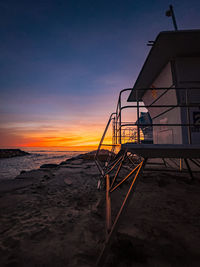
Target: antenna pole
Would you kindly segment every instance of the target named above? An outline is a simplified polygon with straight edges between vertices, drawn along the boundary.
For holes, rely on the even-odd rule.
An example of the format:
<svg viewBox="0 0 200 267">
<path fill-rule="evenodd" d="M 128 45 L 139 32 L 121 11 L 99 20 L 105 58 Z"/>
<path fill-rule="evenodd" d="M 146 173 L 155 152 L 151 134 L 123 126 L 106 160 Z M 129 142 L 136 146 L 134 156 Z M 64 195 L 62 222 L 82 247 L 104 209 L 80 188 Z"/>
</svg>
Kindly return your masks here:
<svg viewBox="0 0 200 267">
<path fill-rule="evenodd" d="M 170 17 L 171 15 L 173 23 L 175 31 L 179 30 L 178 29 L 175 16 L 173 8 L 172 4 L 171 6 L 170 4 L 169 9 L 166 13 L 166 16 Z"/>
<path fill-rule="evenodd" d="M 169 5 L 172 17 L 173 23 L 175 30 L 176 32 L 178 29 L 175 16 L 174 12 L 173 7 L 171 4 L 170 7 Z"/>
</svg>

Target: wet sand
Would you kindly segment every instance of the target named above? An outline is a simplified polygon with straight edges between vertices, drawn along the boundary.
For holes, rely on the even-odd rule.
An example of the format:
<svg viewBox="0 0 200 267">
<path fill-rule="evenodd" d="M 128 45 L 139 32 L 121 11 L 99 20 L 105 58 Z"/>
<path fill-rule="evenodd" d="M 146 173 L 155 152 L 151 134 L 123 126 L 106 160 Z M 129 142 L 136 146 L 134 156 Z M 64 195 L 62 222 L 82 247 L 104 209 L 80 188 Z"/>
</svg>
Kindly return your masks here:
<svg viewBox="0 0 200 267">
<path fill-rule="evenodd" d="M 93 160 L 87 158 L 75 158 L 58 166 L 47 166 L 41 169 L 22 173 L 12 181 L 4 181 L 0 183 L 0 258 L 1 266 L 67 266 L 71 267 L 94 266 L 105 240 L 105 192 L 96 190 L 99 173 Z M 187 184 L 187 175 L 180 176 L 172 174 L 147 172 L 139 181 L 133 198 L 126 215 L 123 219 L 109 252 L 105 265 L 118 267 L 133 266 L 200 266 L 200 182 L 197 178 L 192 184 Z M 112 213 L 114 217 L 128 188 L 128 183 L 112 194 Z M 128 170 L 123 170 L 121 175 L 125 175 Z"/>
</svg>

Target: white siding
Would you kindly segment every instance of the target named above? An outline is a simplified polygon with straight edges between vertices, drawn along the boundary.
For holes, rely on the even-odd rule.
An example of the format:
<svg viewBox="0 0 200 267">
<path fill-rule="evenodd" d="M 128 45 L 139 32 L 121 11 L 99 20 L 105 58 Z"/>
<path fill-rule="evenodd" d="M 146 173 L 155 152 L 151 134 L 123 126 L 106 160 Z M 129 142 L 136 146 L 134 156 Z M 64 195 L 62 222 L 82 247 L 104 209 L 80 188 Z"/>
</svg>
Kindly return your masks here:
<svg viewBox="0 0 200 267">
<path fill-rule="evenodd" d="M 175 62 L 175 66 L 177 75 L 177 79 L 178 87 L 183 88 L 188 88 L 188 102 L 191 103 L 196 103 L 200 105 L 200 89 L 190 89 L 193 88 L 200 88 L 200 57 L 189 57 L 185 58 L 177 58 Z M 200 127 L 191 127 L 191 143 L 194 144 L 200 144 Z M 190 122 L 194 124 L 194 116 L 200 114 L 200 110 L 199 107 L 192 107 L 194 108 L 190 108 L 189 112 L 190 116 Z M 182 103 L 186 103 L 186 94 L 185 89 L 184 91 L 180 91 L 179 96 L 179 101 Z M 182 120 L 183 122 L 187 122 L 187 110 L 183 108 L 181 110 L 181 114 Z M 186 143 L 188 143 L 188 131 L 187 127 L 183 127 L 183 135 Z"/>
<path fill-rule="evenodd" d="M 143 101 L 145 105 L 149 105 L 156 100 L 155 105 L 177 105 L 177 99 L 176 90 L 170 90 L 166 92 L 165 89 L 161 90 L 156 90 L 156 88 L 168 88 L 172 86 L 173 83 L 171 67 L 170 61 L 163 69 L 156 79 L 154 81 L 152 85 L 153 89 L 148 91 L 143 97 Z M 178 144 L 182 143 L 182 134 L 181 127 L 174 126 L 155 126 L 153 129 L 153 140 L 155 144 Z M 181 123 L 180 108 L 175 108 L 172 110 L 167 112 L 162 115 L 162 113 L 170 108 L 160 107 L 162 108 L 148 108 L 151 118 L 158 117 L 152 120 L 154 124 L 170 124 Z M 167 92 L 162 96 L 160 95 Z M 159 100 L 159 96 L 161 96 Z"/>
</svg>

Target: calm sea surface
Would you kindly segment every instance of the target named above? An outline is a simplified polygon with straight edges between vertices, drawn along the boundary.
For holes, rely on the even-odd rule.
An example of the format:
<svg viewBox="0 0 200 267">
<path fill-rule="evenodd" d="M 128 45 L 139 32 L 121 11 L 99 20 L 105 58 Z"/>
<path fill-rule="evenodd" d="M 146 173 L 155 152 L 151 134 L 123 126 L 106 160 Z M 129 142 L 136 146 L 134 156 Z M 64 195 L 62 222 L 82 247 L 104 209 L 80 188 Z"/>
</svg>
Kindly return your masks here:
<svg viewBox="0 0 200 267">
<path fill-rule="evenodd" d="M 62 151 L 53 149 L 49 149 L 49 150 L 38 148 L 40 149 L 32 148 L 24 148 L 21 150 L 31 153 L 30 155 L 19 157 L 0 159 L 0 179 L 12 179 L 16 177 L 23 170 L 27 171 L 30 170 L 37 169 L 43 164 L 54 163 L 58 164 L 67 159 L 78 155 L 84 153 L 86 153 L 86 151 Z"/>
</svg>

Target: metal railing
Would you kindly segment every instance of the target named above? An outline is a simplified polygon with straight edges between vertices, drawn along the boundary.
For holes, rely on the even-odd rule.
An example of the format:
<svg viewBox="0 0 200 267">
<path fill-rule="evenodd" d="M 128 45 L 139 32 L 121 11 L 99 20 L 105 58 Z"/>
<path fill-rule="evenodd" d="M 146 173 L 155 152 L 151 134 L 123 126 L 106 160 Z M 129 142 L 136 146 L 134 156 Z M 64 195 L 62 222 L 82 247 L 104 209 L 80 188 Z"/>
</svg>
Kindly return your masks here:
<svg viewBox="0 0 200 267">
<path fill-rule="evenodd" d="M 127 88 L 120 91 L 117 104 L 116 110 L 117 111 L 111 114 L 101 139 L 96 153 L 95 159 L 98 163 L 96 164 L 102 169 L 99 164 L 98 159 L 99 152 L 102 146 L 107 146 L 107 144 L 104 144 L 104 139 L 112 120 L 112 151 L 123 143 L 130 142 L 141 143 L 144 138 L 142 129 L 145 127 L 153 129 L 153 127 L 161 126 L 180 127 L 187 127 L 188 137 L 188 141 L 190 145 L 192 143 L 191 136 L 191 127 L 200 127 L 194 123 L 191 123 L 190 109 L 193 108 L 200 107 L 200 101 L 198 98 L 196 103 L 191 103 L 189 94 L 191 90 L 200 90 L 200 88 L 176 88 L 172 86 L 168 88 L 163 87 L 161 88 L 150 88 L 134 89 L 135 93 L 135 100 L 133 105 L 122 105 L 122 97 L 123 93 L 133 90 L 133 88 Z M 186 121 L 179 123 L 154 123 L 155 119 L 176 108 L 186 108 Z M 157 115 L 152 117 L 152 123 L 140 123 L 140 111 L 145 108 L 148 109 L 159 108 L 163 111 Z M 163 104 L 157 103 L 171 90 L 176 91 L 176 95 L 178 99 L 177 103 L 169 105 L 169 103 Z M 136 122 L 122 122 L 122 112 L 126 109 L 136 109 Z M 151 90 L 156 96 L 155 99 L 149 105 L 144 105 L 141 99 L 141 91 L 144 93 Z M 185 91 L 180 95 L 178 95 L 180 91 Z"/>
</svg>

